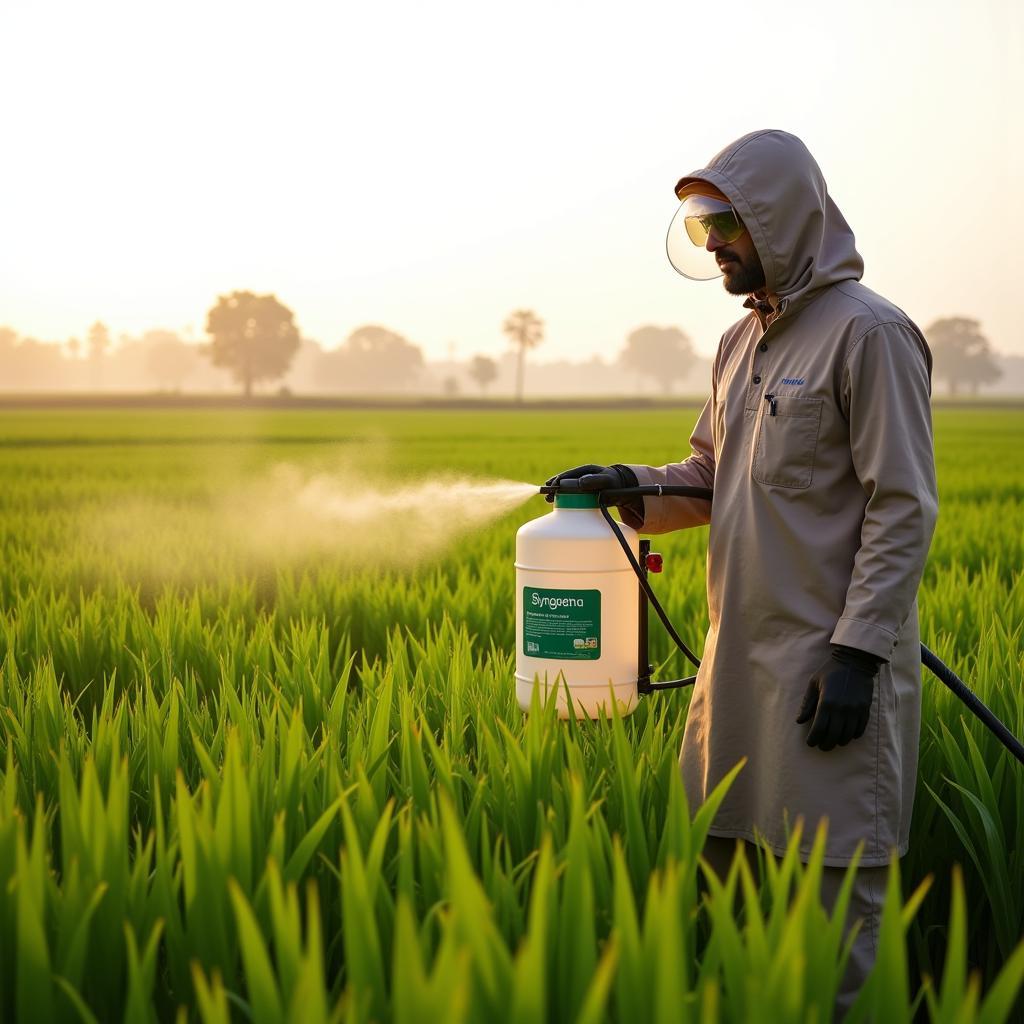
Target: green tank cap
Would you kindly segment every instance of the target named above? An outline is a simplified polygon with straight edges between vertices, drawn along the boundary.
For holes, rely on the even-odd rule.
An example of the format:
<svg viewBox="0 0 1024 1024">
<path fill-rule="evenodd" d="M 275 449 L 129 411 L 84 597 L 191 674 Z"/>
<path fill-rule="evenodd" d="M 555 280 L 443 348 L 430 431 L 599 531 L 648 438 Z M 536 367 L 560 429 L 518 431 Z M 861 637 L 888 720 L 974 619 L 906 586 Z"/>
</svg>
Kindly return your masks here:
<svg viewBox="0 0 1024 1024">
<path fill-rule="evenodd" d="M 585 509 L 595 509 L 599 507 L 598 493 L 594 492 L 587 493 L 556 493 L 554 503 L 556 508 Z"/>
</svg>

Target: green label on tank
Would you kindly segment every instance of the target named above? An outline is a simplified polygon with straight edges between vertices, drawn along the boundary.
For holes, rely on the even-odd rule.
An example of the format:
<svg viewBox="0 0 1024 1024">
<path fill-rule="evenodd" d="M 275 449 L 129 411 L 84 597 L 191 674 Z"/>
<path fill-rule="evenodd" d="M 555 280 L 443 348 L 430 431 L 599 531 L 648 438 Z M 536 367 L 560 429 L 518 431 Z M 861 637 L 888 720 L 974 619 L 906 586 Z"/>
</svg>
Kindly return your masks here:
<svg viewBox="0 0 1024 1024">
<path fill-rule="evenodd" d="M 523 587 L 523 653 L 531 657 L 567 660 L 594 660 L 600 657 L 601 595 L 600 590 L 560 590 Z"/>
</svg>

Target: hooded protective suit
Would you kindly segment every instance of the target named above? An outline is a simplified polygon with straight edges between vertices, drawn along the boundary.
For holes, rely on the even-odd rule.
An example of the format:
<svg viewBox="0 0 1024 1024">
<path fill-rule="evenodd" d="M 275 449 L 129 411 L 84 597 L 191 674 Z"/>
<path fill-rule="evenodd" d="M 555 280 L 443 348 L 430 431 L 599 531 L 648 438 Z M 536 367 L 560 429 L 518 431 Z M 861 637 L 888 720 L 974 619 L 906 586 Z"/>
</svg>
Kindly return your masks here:
<svg viewBox="0 0 1024 1024">
<path fill-rule="evenodd" d="M 748 758 L 715 819 L 712 834 L 755 840 L 760 834 L 778 854 L 784 850 L 788 828 L 802 815 L 806 854 L 819 818 L 830 820 L 825 864 L 845 866 L 863 840 L 862 865 L 885 865 L 893 848 L 906 852 L 916 780 L 921 678 L 916 594 L 936 519 L 937 502 L 929 399 L 931 356 L 920 330 L 901 310 L 859 283 L 864 268 L 852 232 L 827 191 L 820 168 L 800 140 L 782 131 L 760 131 L 741 138 L 676 187 L 698 180 L 710 182 L 731 200 L 753 239 L 764 269 L 767 292 L 779 299 L 773 316 L 754 310 L 724 333 L 714 362 L 711 395 L 690 438 L 692 454 L 683 462 L 662 467 L 632 466 L 641 484 L 688 484 L 714 488 L 714 502 L 672 498 L 645 498 L 643 532 L 658 533 L 710 522 L 707 579 L 710 626 L 689 710 L 680 761 L 691 809 L 697 808 L 740 757 Z M 809 726 L 794 724 L 809 678 L 829 656 L 830 641 L 887 658 L 878 673 L 867 731 L 861 738 L 827 752 L 805 745 Z"/>
</svg>

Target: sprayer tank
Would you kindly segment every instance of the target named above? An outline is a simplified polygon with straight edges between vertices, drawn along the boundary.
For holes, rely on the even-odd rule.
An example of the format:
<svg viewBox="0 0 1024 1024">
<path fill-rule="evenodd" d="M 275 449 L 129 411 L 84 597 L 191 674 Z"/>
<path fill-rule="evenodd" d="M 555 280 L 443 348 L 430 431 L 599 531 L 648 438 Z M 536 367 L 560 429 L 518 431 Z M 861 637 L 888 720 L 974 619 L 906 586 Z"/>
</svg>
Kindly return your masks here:
<svg viewBox="0 0 1024 1024">
<path fill-rule="evenodd" d="M 601 708 L 610 715 L 613 696 L 621 714 L 632 712 L 637 700 L 639 605 L 637 579 L 592 495 L 557 495 L 553 511 L 526 524 L 518 531 L 516 547 L 516 688 L 519 705 L 529 710 L 535 676 L 540 682 L 542 698 L 557 684 L 559 716 L 568 717 L 566 686 L 579 716 L 597 717 Z M 635 556 L 640 548 L 636 532 L 624 524 L 622 531 Z"/>
</svg>

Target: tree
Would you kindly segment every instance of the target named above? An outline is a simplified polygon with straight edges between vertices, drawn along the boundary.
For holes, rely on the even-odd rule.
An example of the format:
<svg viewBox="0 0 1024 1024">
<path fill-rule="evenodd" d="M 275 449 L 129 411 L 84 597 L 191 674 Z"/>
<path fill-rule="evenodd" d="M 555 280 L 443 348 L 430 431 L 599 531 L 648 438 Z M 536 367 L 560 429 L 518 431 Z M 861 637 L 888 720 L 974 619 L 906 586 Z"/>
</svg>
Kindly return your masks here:
<svg viewBox="0 0 1024 1024">
<path fill-rule="evenodd" d="M 5 390 L 43 390 L 52 391 L 65 385 L 67 381 L 67 361 L 63 358 L 59 345 L 42 342 L 29 337 L 20 337 L 12 328 L 0 327 L 0 385 Z"/>
<path fill-rule="evenodd" d="M 299 345 L 299 332 L 293 320 L 293 313 L 271 294 L 259 295 L 246 291 L 235 291 L 228 296 L 218 296 L 218 302 L 208 313 L 206 329 L 211 339 L 205 351 L 214 365 L 227 369 L 238 383 L 242 384 L 245 396 L 251 396 L 254 384 L 260 381 L 277 379 L 286 372 Z"/>
<path fill-rule="evenodd" d="M 94 387 L 98 387 L 102 382 L 102 362 L 111 345 L 109 330 L 102 322 L 97 321 L 90 326 L 87 335 L 87 343 L 91 382 Z"/>
<path fill-rule="evenodd" d="M 696 359 L 690 338 L 686 333 L 675 327 L 665 327 L 645 326 L 631 332 L 618 360 L 624 367 L 645 377 L 649 377 L 661 385 L 664 394 L 670 395 L 674 381 L 684 378 L 692 369 Z"/>
<path fill-rule="evenodd" d="M 422 351 L 402 336 L 382 326 L 368 325 L 355 329 L 338 349 L 325 353 L 322 360 L 327 380 L 336 380 L 343 389 L 385 392 L 404 388 L 418 377 L 424 364 Z"/>
<path fill-rule="evenodd" d="M 523 377 L 526 352 L 540 344 L 543 339 L 543 322 L 531 310 L 518 310 L 509 315 L 503 325 L 502 330 L 517 349 L 517 358 L 515 396 L 518 402 L 522 402 L 523 392 Z"/>
<path fill-rule="evenodd" d="M 180 391 L 184 380 L 196 367 L 196 348 L 185 343 L 174 332 L 163 330 L 149 330 L 143 336 L 141 341 L 145 349 L 146 370 L 155 378 L 161 389 Z"/>
<path fill-rule="evenodd" d="M 87 342 L 89 358 L 95 361 L 101 360 L 110 347 L 111 342 L 108 328 L 101 321 L 97 321 L 90 326 L 87 335 Z"/>
<path fill-rule="evenodd" d="M 973 395 L 977 395 L 980 385 L 994 383 L 1002 376 L 1002 371 L 993 358 L 989 341 L 981 332 L 979 320 L 960 317 L 936 319 L 926 330 L 925 334 L 932 352 L 935 377 L 947 380 L 950 394 L 956 395 L 960 384 L 966 384 Z"/>
<path fill-rule="evenodd" d="M 482 394 L 486 392 L 487 387 L 498 377 L 498 367 L 495 359 L 482 355 L 477 355 L 471 360 L 468 372 L 469 376 L 479 385 Z"/>
</svg>

